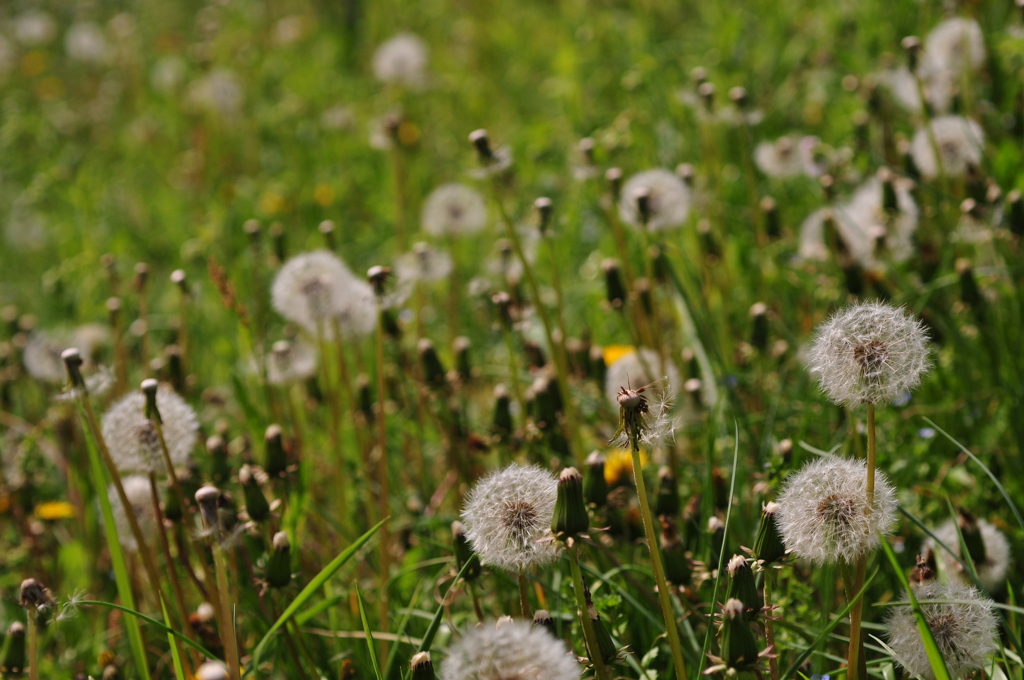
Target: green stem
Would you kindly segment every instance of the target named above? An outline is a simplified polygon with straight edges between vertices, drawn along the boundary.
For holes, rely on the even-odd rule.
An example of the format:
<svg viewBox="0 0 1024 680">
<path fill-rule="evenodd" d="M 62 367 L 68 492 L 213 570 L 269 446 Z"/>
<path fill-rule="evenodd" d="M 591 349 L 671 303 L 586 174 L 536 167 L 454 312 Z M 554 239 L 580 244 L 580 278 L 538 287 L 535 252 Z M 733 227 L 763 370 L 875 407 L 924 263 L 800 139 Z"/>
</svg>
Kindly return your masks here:
<svg viewBox="0 0 1024 680">
<path fill-rule="evenodd" d="M 28 655 L 30 680 L 39 680 L 38 647 L 38 630 L 34 612 L 28 610 L 27 621 Z"/>
<path fill-rule="evenodd" d="M 764 604 L 766 608 L 771 607 L 772 603 L 772 582 L 775 576 L 774 570 L 769 566 L 764 569 L 763 592 Z M 774 622 L 770 611 L 765 611 L 765 622 L 766 642 L 769 647 L 774 647 Z M 773 655 L 769 659 L 769 668 L 771 680 L 779 680 L 779 671 L 777 657 Z"/>
<path fill-rule="evenodd" d="M 687 680 L 680 638 L 663 565 L 645 485 L 638 447 L 634 444 L 631 448 L 633 472 L 646 536 L 650 552 L 661 606 L 672 654 L 677 680 Z"/>
<path fill-rule="evenodd" d="M 524 573 L 518 573 L 518 581 L 520 605 L 521 614 L 523 619 L 528 621 L 532 619 L 533 614 L 529 603 L 528 588 L 527 580 Z"/>
<path fill-rule="evenodd" d="M 377 307 L 376 360 L 378 411 L 377 417 L 378 431 L 378 451 L 377 470 L 379 490 L 379 504 L 378 517 L 385 518 L 389 516 L 389 491 L 386 415 L 385 405 L 386 397 L 384 346 L 383 304 L 378 300 Z M 381 528 L 380 549 L 380 590 L 378 594 L 380 617 L 379 625 L 382 632 L 388 632 L 388 598 L 387 589 L 389 573 L 389 528 L 386 521 Z M 381 638 L 381 654 L 385 659 L 388 655 L 388 642 Z"/>
<path fill-rule="evenodd" d="M 597 680 L 608 680 L 610 676 L 604 663 L 587 606 L 583 580 L 579 564 L 579 549 L 574 546 L 568 548 L 575 594 L 580 619 L 583 629 L 586 647 L 590 659 L 593 664 Z"/>
<path fill-rule="evenodd" d="M 216 535 L 211 540 L 215 571 L 222 615 L 222 634 L 224 641 L 225 656 L 231 680 L 240 680 L 240 671 L 238 650 L 235 632 L 235 620 L 231 600 L 226 566 L 222 548 Z"/>
</svg>

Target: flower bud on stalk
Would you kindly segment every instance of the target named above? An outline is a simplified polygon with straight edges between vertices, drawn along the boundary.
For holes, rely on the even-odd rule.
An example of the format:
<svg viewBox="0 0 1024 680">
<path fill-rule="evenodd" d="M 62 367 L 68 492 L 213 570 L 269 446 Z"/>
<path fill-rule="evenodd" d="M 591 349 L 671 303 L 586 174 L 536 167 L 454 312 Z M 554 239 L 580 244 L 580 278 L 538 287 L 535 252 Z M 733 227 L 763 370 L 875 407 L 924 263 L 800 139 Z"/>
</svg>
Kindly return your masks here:
<svg viewBox="0 0 1024 680">
<path fill-rule="evenodd" d="M 278 425 L 272 424 L 267 429 L 265 433 L 265 462 L 263 467 L 265 472 L 272 477 L 283 476 L 287 469 L 287 459 L 283 444 L 282 428 Z"/>
<path fill-rule="evenodd" d="M 418 652 L 412 658 L 410 664 L 410 668 L 412 680 L 434 680 L 435 676 L 434 668 L 431 660 L 429 652 Z"/>
<path fill-rule="evenodd" d="M 786 553 L 785 545 L 779 530 L 777 517 L 778 505 L 770 501 L 763 509 L 760 523 L 755 541 L 753 550 L 755 557 L 765 565 L 771 564 L 782 560 Z"/>
<path fill-rule="evenodd" d="M 456 370 L 459 380 L 464 384 L 468 383 L 472 377 L 472 368 L 470 358 L 470 351 L 471 344 L 468 338 L 460 336 L 453 341 L 453 348 L 456 358 Z"/>
<path fill-rule="evenodd" d="M 656 493 L 654 513 L 659 516 L 675 516 L 680 511 L 680 499 L 676 479 L 671 469 L 667 466 L 663 466 L 658 473 L 659 486 Z"/>
<path fill-rule="evenodd" d="M 554 622 L 550 614 L 547 610 L 542 609 L 535 611 L 533 619 L 533 626 L 535 627 L 540 626 L 547 630 L 552 636 L 556 636 L 556 632 Z"/>
<path fill-rule="evenodd" d="M 224 484 L 229 478 L 231 473 L 228 448 L 223 438 L 217 434 L 207 438 L 206 445 L 211 461 L 211 479 L 218 484 Z"/>
<path fill-rule="evenodd" d="M 774 198 L 767 196 L 760 200 L 760 207 L 763 216 L 765 233 L 771 239 L 777 239 L 781 234 L 781 225 L 776 202 Z"/>
<path fill-rule="evenodd" d="M 219 532 L 220 528 L 218 505 L 221 495 L 220 490 L 211 485 L 205 485 L 198 490 L 195 494 L 195 499 L 199 506 L 204 525 L 207 528 L 215 532 Z"/>
<path fill-rule="evenodd" d="M 239 472 L 239 482 L 242 487 L 247 513 L 251 520 L 258 523 L 265 521 L 270 516 L 270 508 L 261 488 L 258 473 L 246 464 Z"/>
<path fill-rule="evenodd" d="M 614 644 L 610 634 L 593 604 L 588 601 L 588 612 L 595 635 L 597 648 L 596 652 L 604 663 L 610 664 L 616 661 L 618 657 L 618 651 Z M 593 657 L 596 651 L 588 649 L 588 655 Z"/>
<path fill-rule="evenodd" d="M 421 363 L 424 373 L 424 381 L 431 388 L 436 390 L 445 386 L 446 382 L 446 372 L 442 363 L 432 342 L 426 338 L 421 338 L 418 343 L 417 347 Z"/>
<path fill-rule="evenodd" d="M 595 450 L 588 457 L 586 461 L 587 466 L 586 475 L 584 476 L 583 493 L 586 502 L 600 508 L 606 504 L 609 489 L 605 474 L 605 457 Z"/>
<path fill-rule="evenodd" d="M 464 525 L 458 521 L 454 521 L 451 528 L 453 539 L 453 550 L 456 560 L 456 567 L 460 572 L 468 561 L 472 563 L 466 570 L 463 575 L 463 579 L 469 582 L 475 581 L 479 576 L 481 572 L 481 566 L 479 557 L 474 553 L 466 537 Z"/>
<path fill-rule="evenodd" d="M 730 579 L 729 585 L 726 597 L 730 599 L 735 599 L 741 602 L 744 608 L 744 618 L 749 621 L 756 619 L 764 606 L 764 600 L 756 584 L 754 575 L 750 565 L 745 558 L 740 555 L 734 555 L 729 561 L 726 569 Z"/>
<path fill-rule="evenodd" d="M 8 628 L 0 658 L 0 674 L 10 674 L 12 678 L 22 675 L 26 665 L 26 651 L 25 628 L 21 622 L 16 621 Z"/>
<path fill-rule="evenodd" d="M 763 352 L 768 346 L 769 333 L 767 311 L 767 307 L 763 302 L 758 302 L 751 306 L 749 313 L 751 318 L 751 336 L 750 344 L 758 350 Z"/>
<path fill-rule="evenodd" d="M 583 490 L 583 478 L 575 468 L 570 467 L 563 470 L 558 478 L 557 495 L 551 527 L 552 532 L 558 540 L 567 541 L 589 530 L 589 516 L 586 509 Z"/>
<path fill-rule="evenodd" d="M 659 539 L 664 561 L 666 577 L 669 582 L 679 586 L 684 586 L 689 584 L 692 578 L 692 568 L 690 560 L 687 556 L 685 547 L 679 536 L 675 523 L 670 517 L 662 516 L 660 520 L 662 528 Z"/>
<path fill-rule="evenodd" d="M 266 584 L 271 588 L 283 588 L 291 582 L 291 551 L 290 542 L 286 533 L 282 531 L 274 535 L 266 566 L 265 575 Z"/>
<path fill-rule="evenodd" d="M 720 633 L 720 657 L 713 657 L 717 664 L 706 670 L 706 674 L 723 670 L 740 672 L 754 669 L 760 660 L 756 642 L 749 625 L 744 619 L 744 606 L 738 599 L 728 599 L 723 608 L 723 621 Z"/>
<path fill-rule="evenodd" d="M 495 402 L 492 421 L 492 432 L 498 437 L 499 441 L 506 441 L 513 430 L 514 425 L 510 408 L 512 403 L 507 389 L 504 385 L 500 384 L 495 387 L 494 392 Z"/>
<path fill-rule="evenodd" d="M 626 290 L 619 266 L 618 261 L 609 258 L 604 260 L 601 266 L 605 276 L 606 292 L 606 299 L 613 309 L 620 309 L 625 303 L 626 297 Z"/>
</svg>

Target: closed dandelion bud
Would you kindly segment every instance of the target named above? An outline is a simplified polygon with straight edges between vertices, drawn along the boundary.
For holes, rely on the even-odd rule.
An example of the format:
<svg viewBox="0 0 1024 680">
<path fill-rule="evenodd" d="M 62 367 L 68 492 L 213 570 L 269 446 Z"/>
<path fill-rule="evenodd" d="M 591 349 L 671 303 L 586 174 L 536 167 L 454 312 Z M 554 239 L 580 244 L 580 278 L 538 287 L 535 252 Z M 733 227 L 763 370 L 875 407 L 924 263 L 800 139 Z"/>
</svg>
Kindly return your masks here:
<svg viewBox="0 0 1024 680">
<path fill-rule="evenodd" d="M 554 428 L 558 422 L 558 414 L 562 411 L 563 405 L 561 395 L 556 382 L 543 375 L 536 378 L 531 388 L 534 396 L 533 407 L 533 414 L 538 426 L 543 430 Z"/>
<path fill-rule="evenodd" d="M 464 580 L 469 581 L 473 581 L 477 579 L 481 572 L 481 566 L 479 557 L 474 553 L 467 538 L 464 525 L 458 521 L 454 521 L 451 527 L 453 539 L 453 551 L 455 556 L 457 568 L 460 572 L 467 562 L 472 562 L 463 575 Z"/>
<path fill-rule="evenodd" d="M 52 593 L 46 587 L 36 580 L 30 578 L 22 581 L 20 588 L 20 593 L 19 604 L 32 616 L 54 607 L 55 603 Z"/>
<path fill-rule="evenodd" d="M 604 358 L 603 349 L 599 346 L 592 346 L 590 349 L 590 370 L 589 377 L 602 387 L 605 383 L 607 372 L 607 365 Z"/>
<path fill-rule="evenodd" d="M 693 165 L 689 163 L 681 163 L 675 167 L 675 173 L 684 183 L 689 188 L 693 188 L 695 180 L 695 169 Z"/>
<path fill-rule="evenodd" d="M 220 490 L 211 485 L 205 485 L 195 492 L 195 499 L 200 509 L 203 522 L 205 527 L 216 532 L 220 527 L 218 508 L 218 504 L 221 494 Z"/>
<path fill-rule="evenodd" d="M 774 239 L 778 238 L 781 234 L 781 225 L 776 202 L 774 198 L 767 196 L 762 198 L 759 205 L 763 216 L 765 233 L 769 238 Z"/>
<path fill-rule="evenodd" d="M 757 644 L 749 625 L 745 619 L 745 609 L 743 603 L 737 599 L 728 599 L 724 605 L 722 627 L 720 633 L 720 646 L 722 663 L 729 669 L 740 671 L 754 667 L 759 660 Z"/>
<path fill-rule="evenodd" d="M 248 219 L 243 224 L 243 230 L 249 238 L 251 246 L 255 247 L 259 245 L 261 233 L 261 226 L 258 220 L 254 219 Z"/>
<path fill-rule="evenodd" d="M 755 557 L 766 565 L 781 561 L 786 553 L 785 545 L 779 530 L 777 514 L 779 508 L 775 502 L 769 502 L 763 509 L 761 519 L 753 549 Z"/>
<path fill-rule="evenodd" d="M 202 664 L 196 671 L 196 680 L 229 680 L 230 676 L 228 668 L 221 661 L 210 661 Z"/>
<path fill-rule="evenodd" d="M 588 603 L 588 613 L 594 633 L 595 640 L 597 648 L 596 652 L 605 663 L 610 664 L 616 661 L 618 657 L 618 651 L 614 644 L 610 634 L 593 604 Z M 595 651 L 588 648 L 588 655 L 592 660 L 595 655 Z"/>
<path fill-rule="evenodd" d="M 659 516 L 674 516 L 680 511 L 680 500 L 676 478 L 669 467 L 664 466 L 659 469 L 658 476 L 659 482 L 655 500 L 655 514 Z"/>
<path fill-rule="evenodd" d="M 25 629 L 22 623 L 15 621 L 7 630 L 2 651 L 0 655 L 0 673 L 14 677 L 22 675 L 25 669 L 26 656 Z"/>
<path fill-rule="evenodd" d="M 374 401 L 369 377 L 365 374 L 360 374 L 357 378 L 357 383 L 359 410 L 368 423 L 373 423 L 374 419 L 374 412 L 373 407 Z"/>
<path fill-rule="evenodd" d="M 85 388 L 85 382 L 81 372 L 81 367 L 84 362 L 78 350 L 74 348 L 65 349 L 60 355 L 66 368 L 69 380 L 69 383 L 72 387 L 80 390 Z"/>
<path fill-rule="evenodd" d="M 634 290 L 643 310 L 644 314 L 649 317 L 653 314 L 653 302 L 651 294 L 651 283 L 644 277 L 639 277 L 634 282 Z"/>
<path fill-rule="evenodd" d="M 177 392 L 184 391 L 186 379 L 181 348 L 176 345 L 168 345 L 164 351 L 164 358 L 166 363 L 168 380 Z"/>
<path fill-rule="evenodd" d="M 556 501 L 551 526 L 552 533 L 560 540 L 565 541 L 589 530 L 589 516 L 586 509 L 583 490 L 583 477 L 573 466 L 565 469 L 559 475 Z"/>
<path fill-rule="evenodd" d="M 588 341 L 575 338 L 569 338 L 565 343 L 570 362 L 574 373 L 577 377 L 584 378 L 590 374 L 590 346 Z"/>
<path fill-rule="evenodd" d="M 149 268 L 147 264 L 139 262 L 134 266 L 135 278 L 133 284 L 134 288 L 141 293 L 145 290 L 149 275 Z"/>
<path fill-rule="evenodd" d="M 660 535 L 660 541 L 666 577 L 669 582 L 679 586 L 684 586 L 690 583 L 692 576 L 692 568 L 690 560 L 686 553 L 686 548 L 681 539 L 674 521 L 669 517 L 663 515 L 660 519 L 662 528 Z"/>
<path fill-rule="evenodd" d="M 604 273 L 606 288 L 606 298 L 608 302 L 613 308 L 618 309 L 622 307 L 625 303 L 626 297 L 626 291 L 619 266 L 617 261 L 609 258 L 604 260 L 601 266 Z"/>
<path fill-rule="evenodd" d="M 704 103 L 705 107 L 709 112 L 713 107 L 716 89 L 713 83 L 705 82 L 700 85 L 697 89 L 697 93 Z"/>
<path fill-rule="evenodd" d="M 239 473 L 239 481 L 242 487 L 246 508 L 246 512 L 251 519 L 258 523 L 262 522 L 270 516 L 270 508 L 261 488 L 257 472 L 247 465 L 242 467 Z"/>
<path fill-rule="evenodd" d="M 960 279 L 960 286 L 961 300 L 967 305 L 972 308 L 976 308 L 980 307 L 982 300 L 980 290 L 975 279 L 970 261 L 965 258 L 959 258 L 955 263 L 955 267 Z"/>
<path fill-rule="evenodd" d="M 318 226 L 318 231 L 324 238 L 327 249 L 333 252 L 336 248 L 335 229 L 335 223 L 331 220 L 323 220 Z"/>
<path fill-rule="evenodd" d="M 605 179 L 608 185 L 609 192 L 614 200 L 617 200 L 621 191 L 623 177 L 623 173 L 621 169 L 616 167 L 612 167 L 605 171 Z"/>
<path fill-rule="evenodd" d="M 431 660 L 429 652 L 418 652 L 411 658 L 410 666 L 411 676 L 412 680 L 434 680 L 435 676 L 434 668 Z"/>
<path fill-rule="evenodd" d="M 909 71 L 913 73 L 917 70 L 919 56 L 921 49 L 921 41 L 915 36 L 907 36 L 901 40 L 901 46 L 907 54 L 907 67 Z"/>
<path fill-rule="evenodd" d="M 511 331 L 513 322 L 512 308 L 513 302 L 511 297 L 508 293 L 502 292 L 498 292 L 492 296 L 491 300 L 494 305 L 498 319 L 503 329 L 507 331 Z"/>
<path fill-rule="evenodd" d="M 268 230 L 276 257 L 280 262 L 284 262 L 286 258 L 286 245 L 283 225 L 279 222 L 275 222 L 270 225 Z"/>
<path fill-rule="evenodd" d="M 270 552 L 266 564 L 265 579 L 268 586 L 272 588 L 283 588 L 291 582 L 291 553 L 290 542 L 286 533 L 282 531 L 276 533 L 273 538 Z"/>
<path fill-rule="evenodd" d="M 116 665 L 111 663 L 104 668 L 102 676 L 102 680 L 122 680 L 122 676 L 119 669 Z M 201 678 L 198 680 L 206 680 L 206 678 Z"/>
<path fill-rule="evenodd" d="M 287 471 L 287 460 L 283 443 L 282 429 L 279 425 L 273 424 L 267 428 L 264 439 L 265 445 L 265 462 L 263 468 L 266 473 L 272 477 L 282 476 Z"/>
<path fill-rule="evenodd" d="M 1024 201 L 1020 190 L 1015 190 L 1008 193 L 1006 199 L 1010 231 L 1019 237 L 1024 236 Z"/>
<path fill-rule="evenodd" d="M 223 484 L 230 477 L 231 473 L 228 449 L 224 439 L 218 435 L 213 435 L 207 439 L 206 445 L 211 461 L 211 479 L 218 484 Z"/>
<path fill-rule="evenodd" d="M 750 344 L 759 351 L 764 351 L 768 345 L 769 334 L 767 312 L 767 307 L 764 303 L 758 302 L 751 306 L 749 311 L 751 319 L 751 336 Z"/>
<path fill-rule="evenodd" d="M 504 441 L 511 433 L 513 429 L 513 422 L 510 408 L 511 402 L 507 388 L 500 384 L 495 387 L 494 393 L 495 403 L 492 424 L 492 432 Z"/>
<path fill-rule="evenodd" d="M 434 389 L 442 388 L 446 384 L 445 377 L 446 372 L 442 363 L 432 342 L 426 338 L 421 338 L 418 343 L 417 347 L 421 363 L 424 373 L 424 379 L 427 385 Z"/>
<path fill-rule="evenodd" d="M 547 610 L 542 609 L 536 611 L 533 617 L 533 626 L 536 627 L 540 626 L 549 632 L 552 636 L 556 636 L 555 623 Z"/>
<path fill-rule="evenodd" d="M 712 224 L 710 220 L 706 219 L 700 219 L 697 224 L 697 229 L 704 253 L 707 257 L 716 259 L 721 257 L 721 249 L 712 229 Z"/>
<path fill-rule="evenodd" d="M 493 159 L 494 154 L 489 141 L 489 136 L 486 130 L 482 129 L 477 129 L 469 134 L 469 141 L 473 144 L 477 151 L 480 162 L 488 163 Z"/>
<path fill-rule="evenodd" d="M 142 381 L 141 386 L 141 390 L 145 398 L 144 411 L 144 415 L 147 419 L 159 423 L 163 423 L 157 406 L 157 402 L 156 397 L 159 384 L 155 379 L 147 379 Z"/>
<path fill-rule="evenodd" d="M 605 457 L 595 450 L 588 457 L 586 461 L 587 466 L 583 486 L 583 495 L 586 502 L 598 508 L 602 507 L 606 504 L 609 489 L 605 474 Z"/>
<path fill-rule="evenodd" d="M 710 551 L 710 558 L 709 563 L 715 565 L 719 564 L 724 538 L 725 525 L 716 515 L 709 518 L 707 525 L 707 532 Z"/>
<path fill-rule="evenodd" d="M 453 342 L 453 348 L 456 359 L 456 371 L 460 381 L 464 384 L 468 383 L 472 376 L 472 369 L 469 352 L 471 344 L 469 339 L 465 337 L 458 337 Z"/>
<path fill-rule="evenodd" d="M 740 555 L 734 555 L 729 561 L 726 568 L 730 578 L 729 585 L 726 598 L 739 600 L 742 604 L 744 609 L 744 618 L 749 621 L 756 619 L 764 605 L 764 601 L 756 584 L 752 568 L 745 558 Z"/>
<path fill-rule="evenodd" d="M 976 518 L 966 510 L 961 507 L 958 511 L 957 524 L 965 546 L 972 562 L 977 565 L 984 565 L 988 560 L 984 538 Z"/>
<path fill-rule="evenodd" d="M 928 551 L 929 555 L 918 555 L 916 559 L 916 564 L 914 569 L 911 574 L 910 580 L 915 587 L 931 581 L 935 579 L 935 572 L 934 565 L 929 563 L 929 557 L 934 558 L 930 551 Z"/>
<path fill-rule="evenodd" d="M 745 88 L 737 86 L 732 88 L 728 91 L 728 95 L 738 108 L 745 109 L 748 103 L 748 95 Z"/>
<path fill-rule="evenodd" d="M 545 236 L 550 227 L 550 223 L 553 210 L 553 205 L 551 199 L 546 197 L 542 197 L 535 200 L 534 205 L 538 215 L 538 230 L 541 236 Z"/>
</svg>

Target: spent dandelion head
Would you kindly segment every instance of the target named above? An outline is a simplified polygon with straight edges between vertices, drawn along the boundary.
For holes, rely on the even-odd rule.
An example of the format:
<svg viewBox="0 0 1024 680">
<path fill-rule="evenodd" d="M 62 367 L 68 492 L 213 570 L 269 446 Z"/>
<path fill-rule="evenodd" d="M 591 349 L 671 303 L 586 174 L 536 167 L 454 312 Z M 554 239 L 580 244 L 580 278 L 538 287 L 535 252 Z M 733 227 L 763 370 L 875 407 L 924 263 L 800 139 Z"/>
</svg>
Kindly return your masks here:
<svg viewBox="0 0 1024 680">
<path fill-rule="evenodd" d="M 637 228 L 646 228 L 653 232 L 677 228 L 685 222 L 688 216 L 691 202 L 690 191 L 684 182 L 673 172 L 663 169 L 652 169 L 635 175 L 625 182 L 620 191 L 619 214 L 623 222 Z"/>
<path fill-rule="evenodd" d="M 974 528 L 979 535 L 981 550 L 971 550 L 972 546 L 969 536 L 971 529 L 965 527 L 960 529 L 960 533 L 964 535 L 981 586 L 990 592 L 996 592 L 1004 585 L 1011 559 L 1010 545 L 1005 535 L 995 526 L 983 519 L 972 520 L 976 524 Z M 938 560 L 947 579 L 951 582 L 968 583 L 970 579 L 960 562 L 944 548 L 929 537 L 923 546 L 926 551 L 931 550 Z M 957 523 L 950 520 L 933 531 L 936 538 L 957 556 L 961 555 Z"/>
<path fill-rule="evenodd" d="M 931 132 L 925 128 L 919 128 L 912 139 L 910 151 L 915 165 L 924 178 L 933 179 L 939 176 L 940 172 L 952 177 L 959 177 L 965 175 L 970 167 L 978 167 L 981 162 L 985 136 L 981 127 L 975 121 L 958 116 L 943 116 L 931 120 L 929 124 Z M 939 160 L 936 159 L 935 150 L 932 145 L 932 135 L 939 154 Z"/>
<path fill-rule="evenodd" d="M 273 344 L 270 352 L 267 356 L 267 379 L 270 384 L 277 385 L 286 385 L 304 380 L 314 375 L 317 368 L 317 353 L 314 347 L 307 343 L 300 340 L 291 341 L 287 340 L 280 340 Z"/>
<path fill-rule="evenodd" d="M 418 282 L 428 283 L 442 280 L 448 276 L 452 270 L 453 264 L 451 256 L 447 253 L 434 248 L 424 242 L 413 244 L 412 252 L 403 254 L 396 258 L 394 270 L 399 281 Z"/>
<path fill-rule="evenodd" d="M 167 474 L 156 426 L 144 414 L 146 398 L 142 391 L 136 391 L 116 402 L 102 417 L 102 433 L 117 468 L 124 472 L 146 472 L 153 471 L 159 474 Z M 162 384 L 157 388 L 156 399 L 162 421 L 163 436 L 174 468 L 183 467 L 187 464 L 198 434 L 198 423 L 195 412 L 183 399 L 166 384 Z"/>
<path fill-rule="evenodd" d="M 551 562 L 554 558 L 554 552 L 549 542 L 544 540 L 549 536 L 557 494 L 557 480 L 551 473 L 535 466 L 522 466 L 513 464 L 491 474 L 478 482 L 467 497 L 461 518 L 466 528 L 466 537 L 484 565 L 491 565 L 510 572 L 523 573 L 531 568 Z"/>
<path fill-rule="evenodd" d="M 986 660 L 998 647 L 998 625 L 991 601 L 983 596 L 974 588 L 957 583 L 944 584 L 934 580 L 928 580 L 915 587 L 914 594 L 918 601 L 945 601 L 940 604 L 921 604 L 922 612 L 952 678 L 961 678 L 986 665 Z M 913 613 L 910 606 L 893 606 L 887 619 L 888 641 L 894 660 L 913 677 L 934 680 L 934 674 Z"/>
<path fill-rule="evenodd" d="M 130 507 L 126 509 L 121 503 L 120 498 L 114 485 L 108 487 L 108 496 L 113 512 L 117 534 L 116 538 L 127 552 L 136 552 L 139 547 L 133 532 L 128 514 L 130 512 L 134 515 L 143 536 L 152 536 L 157 529 L 156 518 L 152 500 L 149 478 L 142 475 L 131 475 L 122 478 L 122 485 Z"/>
<path fill-rule="evenodd" d="M 904 309 L 878 302 L 867 302 L 848 306 L 835 314 L 819 327 L 809 352 L 808 367 L 828 397 L 836 403 L 852 407 L 865 403 L 874 404 L 891 401 L 916 387 L 929 366 L 928 335 L 922 323 L 909 315 Z"/>
<path fill-rule="evenodd" d="M 463 184 L 451 183 L 438 187 L 427 197 L 422 210 L 421 223 L 424 230 L 432 236 L 441 237 L 447 236 L 454 237 L 466 236 L 478 233 L 485 228 L 487 220 L 487 210 L 483 197 L 475 190 Z"/>
<path fill-rule="evenodd" d="M 553 636 L 542 626 L 534 626 L 530 621 L 505 621 L 499 625 L 488 623 L 467 630 L 464 636 L 450 647 L 441 668 L 441 676 L 447 680 L 578 680 L 581 668 L 562 642 Z"/>
<path fill-rule="evenodd" d="M 365 281 L 355 276 L 337 256 L 324 249 L 301 254 L 288 260 L 276 275 L 271 289 L 272 305 L 283 317 L 298 324 L 311 334 L 321 333 L 331 338 L 333 323 L 337 322 L 343 334 L 349 337 L 361 337 L 371 333 L 377 321 L 372 291 Z"/>
<path fill-rule="evenodd" d="M 418 88 L 425 84 L 429 52 L 427 45 L 421 38 L 411 33 L 399 33 L 381 44 L 374 53 L 372 66 L 375 78 L 384 83 L 402 85 L 407 87 Z"/>
<path fill-rule="evenodd" d="M 946 72 L 952 74 L 954 78 L 959 78 L 965 71 L 970 72 L 981 68 L 985 61 L 986 53 L 982 29 L 974 19 L 956 17 L 943 21 L 926 36 L 920 60 L 920 69 L 923 76 L 928 77 L 936 73 Z"/>
<path fill-rule="evenodd" d="M 795 136 L 784 136 L 773 142 L 762 142 L 755 148 L 754 159 L 759 170 L 769 177 L 786 178 L 801 175 L 804 169 L 799 147 L 799 138 Z"/>
</svg>

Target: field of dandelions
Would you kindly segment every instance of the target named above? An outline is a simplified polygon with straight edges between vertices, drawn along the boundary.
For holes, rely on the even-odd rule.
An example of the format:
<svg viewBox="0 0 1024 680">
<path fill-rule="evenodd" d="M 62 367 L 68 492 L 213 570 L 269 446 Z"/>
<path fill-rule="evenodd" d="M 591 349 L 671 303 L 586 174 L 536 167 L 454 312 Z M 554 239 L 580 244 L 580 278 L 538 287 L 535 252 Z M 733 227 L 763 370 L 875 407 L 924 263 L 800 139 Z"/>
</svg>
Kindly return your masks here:
<svg viewBox="0 0 1024 680">
<path fill-rule="evenodd" d="M 384 680 L 698 680 L 702 675 L 757 680 L 1024 680 L 1024 516 L 1024 357 L 1024 2 L 712 2 L 200 0 L 7 1 L 0 14 L 0 678 Z"/>
</svg>

